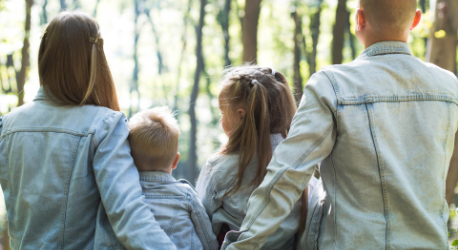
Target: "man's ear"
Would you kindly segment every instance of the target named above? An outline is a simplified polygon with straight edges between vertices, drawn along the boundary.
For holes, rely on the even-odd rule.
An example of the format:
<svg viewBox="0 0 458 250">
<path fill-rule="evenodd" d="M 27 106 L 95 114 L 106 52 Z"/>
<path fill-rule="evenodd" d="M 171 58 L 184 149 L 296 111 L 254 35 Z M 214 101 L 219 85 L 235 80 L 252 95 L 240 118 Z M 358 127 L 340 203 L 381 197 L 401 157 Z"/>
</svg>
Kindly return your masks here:
<svg viewBox="0 0 458 250">
<path fill-rule="evenodd" d="M 178 163 L 180 158 L 180 154 L 181 153 L 177 152 L 176 157 L 173 163 L 172 164 L 172 169 L 176 169 Z"/>
<path fill-rule="evenodd" d="M 411 30 L 412 30 L 420 23 L 422 14 L 420 9 L 417 9 L 416 12 L 414 20 L 410 29 Z"/>
<path fill-rule="evenodd" d="M 240 119 L 243 119 L 246 114 L 246 111 L 244 109 L 240 108 L 237 110 L 238 116 L 239 114 Z"/>
<path fill-rule="evenodd" d="M 359 31 L 364 29 L 366 25 L 366 19 L 365 14 L 363 9 L 359 8 L 356 11 L 356 30 L 358 30 Z"/>
</svg>

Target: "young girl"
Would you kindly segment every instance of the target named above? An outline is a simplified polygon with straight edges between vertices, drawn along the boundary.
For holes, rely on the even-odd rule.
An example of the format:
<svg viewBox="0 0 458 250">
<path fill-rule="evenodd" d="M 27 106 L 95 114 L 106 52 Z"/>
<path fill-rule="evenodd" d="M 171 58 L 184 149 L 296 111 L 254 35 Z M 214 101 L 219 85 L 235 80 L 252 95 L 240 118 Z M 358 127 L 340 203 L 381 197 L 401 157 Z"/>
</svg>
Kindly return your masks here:
<svg viewBox="0 0 458 250">
<path fill-rule="evenodd" d="M 296 111 L 296 106 L 287 82 L 283 74 L 272 69 L 258 66 L 243 66 L 229 69 L 223 78 L 221 91 L 218 98 L 222 117 L 220 121 L 225 133 L 229 138 L 228 142 L 219 153 L 210 158 L 202 170 L 197 183 L 197 189 L 212 223 L 213 232 L 218 236 L 220 244 L 227 230 L 239 230 L 248 208 L 248 200 L 252 192 L 262 181 L 266 173 L 266 168 L 277 145 L 286 138 L 293 117 Z M 269 237 L 263 249 L 294 249 L 295 235 L 298 229 L 299 219 L 301 211 L 300 202 L 295 205 L 292 212 L 285 220 L 275 234 Z"/>
</svg>

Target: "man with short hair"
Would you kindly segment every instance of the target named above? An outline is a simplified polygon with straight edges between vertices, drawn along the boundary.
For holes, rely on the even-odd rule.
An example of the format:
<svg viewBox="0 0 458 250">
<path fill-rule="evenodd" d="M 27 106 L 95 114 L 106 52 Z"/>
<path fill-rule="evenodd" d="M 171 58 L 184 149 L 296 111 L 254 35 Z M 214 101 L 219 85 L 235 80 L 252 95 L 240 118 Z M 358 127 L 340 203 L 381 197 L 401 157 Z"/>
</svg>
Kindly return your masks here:
<svg viewBox="0 0 458 250">
<path fill-rule="evenodd" d="M 228 232 L 223 249 L 258 249 L 262 247 L 267 236 L 274 233 L 300 197 L 314 170 L 314 166 L 321 162 L 322 193 L 314 193 L 310 204 L 305 234 L 301 240 L 303 249 L 447 249 L 447 230 L 448 208 L 445 198 L 445 181 L 454 143 L 458 122 L 458 81 L 452 73 L 413 57 L 407 43 L 408 34 L 420 21 L 421 13 L 416 7 L 416 0 L 361 0 L 356 13 L 356 35 L 366 49 L 358 58 L 349 64 L 329 66 L 313 75 L 306 86 L 302 100 L 295 116 L 287 139 L 277 147 L 263 182 L 252 194 L 249 201 L 249 208 L 240 232 Z"/>
</svg>

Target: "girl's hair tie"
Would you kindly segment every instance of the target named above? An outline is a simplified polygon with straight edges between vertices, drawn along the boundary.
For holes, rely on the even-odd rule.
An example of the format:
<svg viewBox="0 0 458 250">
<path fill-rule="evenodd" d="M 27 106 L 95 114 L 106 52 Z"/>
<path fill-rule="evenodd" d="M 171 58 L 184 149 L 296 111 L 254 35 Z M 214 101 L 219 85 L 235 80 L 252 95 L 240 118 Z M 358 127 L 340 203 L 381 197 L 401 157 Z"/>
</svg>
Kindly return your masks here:
<svg viewBox="0 0 458 250">
<path fill-rule="evenodd" d="M 271 72 L 272 76 L 274 76 L 275 78 L 276 71 L 272 68 L 271 67 L 272 73 Z"/>
<path fill-rule="evenodd" d="M 259 83 L 260 82 L 256 79 L 252 79 L 251 84 L 250 82 L 251 87 L 253 87 L 255 83 Z"/>
</svg>

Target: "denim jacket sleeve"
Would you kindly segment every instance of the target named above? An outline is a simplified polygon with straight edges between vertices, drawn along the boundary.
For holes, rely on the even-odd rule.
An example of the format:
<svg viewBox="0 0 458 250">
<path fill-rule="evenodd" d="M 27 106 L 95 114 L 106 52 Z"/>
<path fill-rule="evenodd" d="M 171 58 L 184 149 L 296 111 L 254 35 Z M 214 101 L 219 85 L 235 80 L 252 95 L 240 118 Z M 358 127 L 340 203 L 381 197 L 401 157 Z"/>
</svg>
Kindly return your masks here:
<svg viewBox="0 0 458 250">
<path fill-rule="evenodd" d="M 3 117 L 2 115 L 0 118 L 0 135 L 1 137 L 2 129 L 2 125 L 3 121 L 2 123 Z"/>
<path fill-rule="evenodd" d="M 329 80 L 323 72 L 319 72 L 312 76 L 307 84 L 298 110 L 293 119 L 288 137 L 276 148 L 272 160 L 267 169 L 267 173 L 261 185 L 251 195 L 249 201 L 249 209 L 243 222 L 240 232 L 228 232 L 222 249 L 260 249 L 265 243 L 267 237 L 275 232 L 291 211 L 303 192 L 314 171 L 314 166 L 320 162 L 329 155 L 334 145 L 336 137 L 336 126 L 335 118 L 337 102 L 335 92 Z"/>
<path fill-rule="evenodd" d="M 214 234 L 213 235 L 212 227 L 211 223 L 208 217 L 204 207 L 200 201 L 198 194 L 194 191 L 195 190 L 191 188 L 191 219 L 195 228 L 197 236 L 198 236 L 202 244 L 204 250 L 218 250 L 219 245 Z"/>
<path fill-rule="evenodd" d="M 196 188 L 203 205 L 210 219 L 212 219 L 213 212 L 217 210 L 223 203 L 219 200 L 215 200 L 216 192 L 216 184 L 215 177 L 212 173 L 212 159 L 209 159 L 206 163 L 201 170 L 199 177 L 197 181 Z"/>
<path fill-rule="evenodd" d="M 97 128 L 95 140 L 96 149 L 93 161 L 94 174 L 105 209 L 109 220 L 117 237 L 124 246 L 128 249 L 153 249 L 157 250 L 168 249 L 176 249 L 172 242 L 159 225 L 145 202 L 139 180 L 139 174 L 135 166 L 130 153 L 130 147 L 127 140 L 128 135 L 127 118 L 120 112 L 110 112 L 105 118 L 101 126 Z"/>
</svg>

